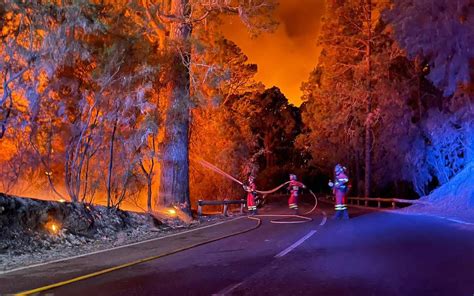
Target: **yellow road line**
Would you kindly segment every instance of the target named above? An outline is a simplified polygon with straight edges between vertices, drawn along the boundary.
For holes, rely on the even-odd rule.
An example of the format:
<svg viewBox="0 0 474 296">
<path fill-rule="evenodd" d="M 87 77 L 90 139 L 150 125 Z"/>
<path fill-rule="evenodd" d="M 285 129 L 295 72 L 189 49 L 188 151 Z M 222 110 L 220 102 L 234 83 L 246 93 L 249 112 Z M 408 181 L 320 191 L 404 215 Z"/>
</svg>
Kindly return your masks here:
<svg viewBox="0 0 474 296">
<path fill-rule="evenodd" d="M 178 249 L 162 254 L 138 260 L 113 267 L 105 269 L 92 273 L 84 275 L 68 280 L 48 285 L 34 289 L 21 292 L 14 294 L 19 296 L 22 295 L 30 295 L 42 292 L 76 282 L 98 276 L 104 274 L 108 273 L 145 262 L 150 261 L 174 254 L 203 245 L 223 239 L 233 236 L 245 233 L 257 229 L 261 224 L 261 219 L 250 217 L 249 218 L 257 221 L 256 225 L 250 228 L 240 231 L 229 234 L 185 247 Z"/>
<path fill-rule="evenodd" d="M 204 226 L 197 227 L 190 230 L 183 231 L 171 234 L 132 243 L 127 244 L 107 249 L 100 250 L 92 252 L 81 254 L 76 256 L 68 257 L 36 264 L 31 265 L 12 269 L 3 271 L 0 271 L 0 276 L 6 274 L 28 269 L 34 268 L 51 264 L 56 263 L 62 262 L 97 254 L 104 253 L 120 249 L 138 245 L 142 244 L 146 244 L 152 242 L 165 239 L 172 237 L 179 236 L 184 234 L 202 230 L 208 228 L 214 227 L 220 225 L 245 218 L 245 216 L 241 216 L 239 217 L 224 221 L 211 224 Z"/>
</svg>

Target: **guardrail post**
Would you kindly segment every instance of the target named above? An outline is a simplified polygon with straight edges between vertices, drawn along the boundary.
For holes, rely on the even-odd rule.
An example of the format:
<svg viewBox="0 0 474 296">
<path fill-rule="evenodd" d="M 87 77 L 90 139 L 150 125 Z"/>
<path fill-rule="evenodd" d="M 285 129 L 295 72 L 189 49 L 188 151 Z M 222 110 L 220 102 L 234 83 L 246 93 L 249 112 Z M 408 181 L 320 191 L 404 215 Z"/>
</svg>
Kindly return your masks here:
<svg viewBox="0 0 474 296">
<path fill-rule="evenodd" d="M 367 208 L 368 204 L 368 200 L 365 200 L 365 205 Z"/>
<path fill-rule="evenodd" d="M 243 200 L 242 199 L 242 203 L 240 205 L 240 214 L 243 214 L 243 212 L 245 204 Z"/>
<path fill-rule="evenodd" d="M 378 201 L 378 208 L 382 207 L 381 206 L 381 201 Z"/>
<path fill-rule="evenodd" d="M 224 204 L 223 211 L 223 215 L 226 216 L 227 216 L 228 204 Z"/>
<path fill-rule="evenodd" d="M 202 216 L 202 200 L 198 200 L 198 215 L 199 217 Z"/>
<path fill-rule="evenodd" d="M 395 209 L 396 207 L 396 203 L 394 202 L 392 202 L 392 208 Z"/>
</svg>

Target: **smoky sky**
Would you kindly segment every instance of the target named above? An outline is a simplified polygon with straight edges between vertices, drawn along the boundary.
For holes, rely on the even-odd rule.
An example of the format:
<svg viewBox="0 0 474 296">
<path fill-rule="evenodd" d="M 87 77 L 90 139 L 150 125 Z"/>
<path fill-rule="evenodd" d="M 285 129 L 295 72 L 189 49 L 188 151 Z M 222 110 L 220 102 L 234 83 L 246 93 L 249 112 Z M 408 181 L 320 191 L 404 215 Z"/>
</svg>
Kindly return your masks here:
<svg viewBox="0 0 474 296">
<path fill-rule="evenodd" d="M 278 29 L 273 33 L 262 34 L 256 38 L 251 38 L 244 27 L 235 19 L 231 20 L 223 26 L 225 36 L 239 45 L 245 54 L 249 57 L 249 61 L 258 65 L 258 73 L 256 78 L 264 83 L 267 87 L 278 86 L 291 102 L 297 105 L 301 103 L 300 99 L 302 94 L 300 89 L 301 83 L 307 79 L 309 74 L 316 64 L 319 51 L 317 44 L 317 38 L 320 26 L 320 21 L 324 11 L 324 0 L 281 0 L 274 17 L 280 23 Z"/>
<path fill-rule="evenodd" d="M 288 38 L 298 38 L 313 37 L 319 26 L 321 14 L 323 10 L 323 1 L 319 0 L 298 0 L 294 1 L 288 0 L 281 0 L 280 7 L 278 14 L 279 19 L 285 31 Z"/>
</svg>

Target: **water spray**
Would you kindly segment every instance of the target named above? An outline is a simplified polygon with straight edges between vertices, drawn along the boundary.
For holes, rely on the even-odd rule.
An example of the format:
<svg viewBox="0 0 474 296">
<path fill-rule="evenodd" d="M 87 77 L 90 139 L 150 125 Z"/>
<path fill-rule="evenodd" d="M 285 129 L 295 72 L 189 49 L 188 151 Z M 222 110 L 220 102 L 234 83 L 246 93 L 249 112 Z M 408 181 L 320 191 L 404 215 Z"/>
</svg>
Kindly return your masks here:
<svg viewBox="0 0 474 296">
<path fill-rule="evenodd" d="M 301 215 L 291 214 L 275 215 L 256 215 L 252 217 L 281 217 L 283 219 L 271 220 L 270 223 L 287 224 L 304 223 L 312 221 L 312 219 L 308 217 L 302 216 L 303 215 L 308 215 L 315 211 L 316 207 L 317 209 L 318 201 L 316 195 L 309 189 L 308 189 L 311 195 L 314 197 L 315 203 L 312 209 L 306 212 Z M 243 185 L 243 182 L 241 181 L 212 164 L 202 159 L 198 159 L 197 162 L 203 166 L 239 184 L 239 185 Z M 270 190 L 264 191 L 255 190 L 257 191 L 255 192 L 265 195 L 273 193 L 279 190 L 291 181 L 288 181 Z M 301 220 L 293 221 L 288 221 L 282 220 L 286 218 L 298 218 Z M 255 218 L 253 219 L 259 219 Z"/>
</svg>

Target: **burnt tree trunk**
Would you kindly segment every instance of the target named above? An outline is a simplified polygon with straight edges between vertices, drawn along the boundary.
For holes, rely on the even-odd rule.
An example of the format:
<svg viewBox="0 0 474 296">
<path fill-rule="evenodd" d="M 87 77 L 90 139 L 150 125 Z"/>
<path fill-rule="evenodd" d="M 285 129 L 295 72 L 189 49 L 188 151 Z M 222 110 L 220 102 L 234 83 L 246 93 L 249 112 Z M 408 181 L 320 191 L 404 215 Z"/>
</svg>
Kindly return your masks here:
<svg viewBox="0 0 474 296">
<path fill-rule="evenodd" d="M 114 145 L 115 137 L 117 128 L 118 120 L 116 117 L 113 127 L 113 129 L 111 137 L 109 151 L 109 164 L 107 174 L 107 207 L 110 208 L 112 204 L 111 196 L 112 178 L 113 163 Z"/>
<path fill-rule="evenodd" d="M 165 133 L 161 149 L 162 160 L 160 172 L 160 178 L 159 197 L 157 201 L 158 205 L 166 206 L 170 206 L 174 204 L 186 204 L 183 210 L 190 213 L 189 180 L 189 159 L 188 155 L 189 143 L 188 132 L 189 134 L 190 98 L 190 79 L 189 66 L 191 58 L 190 51 L 190 40 L 192 28 L 191 24 L 177 21 L 170 23 L 169 42 L 168 51 L 169 49 L 170 65 L 167 79 L 167 96 L 164 132 Z M 183 19 L 189 15 L 189 9 L 188 0 L 175 0 L 171 2 L 170 10 L 170 14 Z"/>
<path fill-rule="evenodd" d="M 142 160 L 140 160 L 140 166 L 145 177 L 147 182 L 147 209 L 148 213 L 152 213 L 152 188 L 153 174 L 154 164 L 154 160 L 152 157 L 151 161 L 151 165 L 149 171 L 146 169 L 144 164 Z"/>
<path fill-rule="evenodd" d="M 147 182 L 147 209 L 148 213 L 151 213 L 152 211 L 152 183 L 151 179 L 148 179 Z"/>
</svg>

